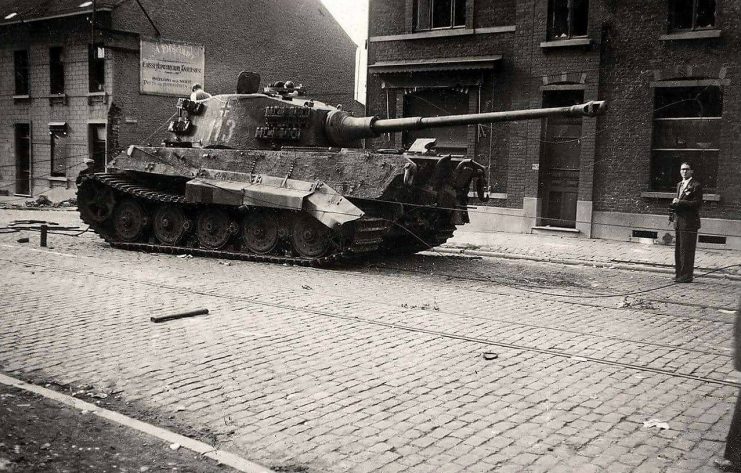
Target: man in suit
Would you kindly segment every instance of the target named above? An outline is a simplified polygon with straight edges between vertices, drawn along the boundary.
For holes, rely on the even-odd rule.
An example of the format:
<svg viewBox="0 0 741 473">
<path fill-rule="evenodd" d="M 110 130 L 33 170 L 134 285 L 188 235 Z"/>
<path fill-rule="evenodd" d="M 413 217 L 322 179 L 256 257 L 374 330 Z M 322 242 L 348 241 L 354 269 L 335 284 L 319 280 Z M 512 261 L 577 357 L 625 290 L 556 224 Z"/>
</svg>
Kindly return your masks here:
<svg viewBox="0 0 741 473">
<path fill-rule="evenodd" d="M 693 281 L 694 261 L 698 231 L 701 225 L 700 223 L 699 210 L 702 204 L 703 193 L 701 184 L 693 177 L 692 165 L 685 162 L 680 165 L 680 173 L 683 180 L 677 184 L 677 195 L 670 204 L 676 232 L 675 257 L 675 270 L 676 274 L 675 281 L 681 283 L 689 283 Z"/>
</svg>

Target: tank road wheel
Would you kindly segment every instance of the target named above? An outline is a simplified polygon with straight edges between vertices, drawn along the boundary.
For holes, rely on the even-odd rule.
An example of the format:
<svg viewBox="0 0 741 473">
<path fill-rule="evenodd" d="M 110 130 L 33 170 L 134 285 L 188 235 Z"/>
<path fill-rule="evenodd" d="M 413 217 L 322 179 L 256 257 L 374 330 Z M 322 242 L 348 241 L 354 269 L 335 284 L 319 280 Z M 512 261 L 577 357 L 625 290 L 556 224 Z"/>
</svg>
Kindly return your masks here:
<svg viewBox="0 0 741 473">
<path fill-rule="evenodd" d="M 154 234 L 159 241 L 164 244 L 174 246 L 181 242 L 185 235 L 191 227 L 191 223 L 186 216 L 184 211 L 180 207 L 171 205 L 163 205 L 158 207 L 154 215 L 153 228 Z"/>
<path fill-rule="evenodd" d="M 131 199 L 126 199 L 119 204 L 114 211 L 113 224 L 115 235 L 122 240 L 128 242 L 133 242 L 141 239 L 148 224 L 148 217 L 146 212 L 141 204 L 135 200 Z"/>
<path fill-rule="evenodd" d="M 111 216 L 115 205 L 115 198 L 112 189 L 95 181 L 90 180 L 82 186 L 78 196 L 78 202 L 79 210 L 85 220 L 89 220 L 95 223 L 101 223 Z"/>
<path fill-rule="evenodd" d="M 226 211 L 218 208 L 207 208 L 200 211 L 197 220 L 196 231 L 198 239 L 202 247 L 210 249 L 220 249 L 226 246 L 236 229 L 236 225 L 231 219 Z"/>
<path fill-rule="evenodd" d="M 330 230 L 311 216 L 304 214 L 299 214 L 292 225 L 291 238 L 291 242 L 294 249 L 300 256 L 311 258 L 317 258 L 325 255 L 330 247 Z"/>
<path fill-rule="evenodd" d="M 258 211 L 250 213 L 243 218 L 242 231 L 244 244 L 249 251 L 259 254 L 266 254 L 270 252 L 275 248 L 279 241 L 279 224 L 277 215 L 269 212 Z"/>
</svg>

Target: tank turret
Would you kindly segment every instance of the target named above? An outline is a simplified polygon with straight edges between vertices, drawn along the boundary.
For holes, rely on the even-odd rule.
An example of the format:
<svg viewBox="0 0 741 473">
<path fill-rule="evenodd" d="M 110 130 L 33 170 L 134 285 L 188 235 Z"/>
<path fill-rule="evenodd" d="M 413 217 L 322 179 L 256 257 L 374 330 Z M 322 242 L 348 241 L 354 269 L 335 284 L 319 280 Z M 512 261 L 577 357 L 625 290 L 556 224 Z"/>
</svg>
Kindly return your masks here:
<svg viewBox="0 0 741 473">
<path fill-rule="evenodd" d="M 78 206 L 83 220 L 114 246 L 129 249 L 175 252 L 318 265 L 377 254 L 413 252 L 439 245 L 451 237 L 457 225 L 468 223 L 467 205 L 471 186 L 480 199 L 486 200 L 487 183 L 483 167 L 472 160 L 448 155 L 438 156 L 424 148 L 422 152 L 376 152 L 360 148 L 361 140 L 386 133 L 458 125 L 533 119 L 551 116 L 595 116 L 605 111 L 605 102 L 593 102 L 567 107 L 447 116 L 380 119 L 376 117 L 356 117 L 346 111 L 305 97 L 305 88 L 289 81 L 274 83 L 259 92 L 259 75 L 241 74 L 236 94 L 213 95 L 203 100 L 178 99 L 178 116 L 168 127 L 173 136 L 160 147 L 132 146 L 110 163 L 107 173 L 84 176 L 78 190 Z"/>
</svg>

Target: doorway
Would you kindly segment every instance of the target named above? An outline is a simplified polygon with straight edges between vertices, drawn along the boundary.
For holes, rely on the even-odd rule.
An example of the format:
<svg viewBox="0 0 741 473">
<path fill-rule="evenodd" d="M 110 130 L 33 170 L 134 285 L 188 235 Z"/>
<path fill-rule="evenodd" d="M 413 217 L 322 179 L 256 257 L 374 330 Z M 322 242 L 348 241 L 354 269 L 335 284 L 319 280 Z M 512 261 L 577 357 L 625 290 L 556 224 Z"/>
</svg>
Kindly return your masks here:
<svg viewBox="0 0 741 473">
<path fill-rule="evenodd" d="M 91 124 L 89 127 L 89 145 L 90 155 L 94 162 L 94 172 L 104 172 L 106 168 L 106 124 Z"/>
<path fill-rule="evenodd" d="M 539 183 L 539 190 L 542 201 L 541 225 L 568 228 L 575 228 L 578 196 L 580 165 L 582 125 L 582 117 L 563 117 L 557 116 L 545 118 L 542 137 Z M 575 105 L 583 102 L 583 90 L 566 90 L 564 91 L 549 91 L 544 93 L 543 108 Z"/>
<path fill-rule="evenodd" d="M 21 195 L 31 195 L 31 151 L 30 124 L 24 123 L 15 124 L 15 148 L 16 162 L 15 185 L 15 193 Z"/>
</svg>

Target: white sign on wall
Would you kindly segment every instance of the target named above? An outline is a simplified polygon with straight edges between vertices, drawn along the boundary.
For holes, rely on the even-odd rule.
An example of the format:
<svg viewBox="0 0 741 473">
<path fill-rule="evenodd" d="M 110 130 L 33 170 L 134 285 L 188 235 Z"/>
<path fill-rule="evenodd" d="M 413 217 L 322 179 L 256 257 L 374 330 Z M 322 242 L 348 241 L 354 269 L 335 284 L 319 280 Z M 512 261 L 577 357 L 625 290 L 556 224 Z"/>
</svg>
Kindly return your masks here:
<svg viewBox="0 0 741 473">
<path fill-rule="evenodd" d="M 192 83 L 204 84 L 205 46 L 166 40 L 140 39 L 140 90 L 141 94 L 168 95 L 186 97 L 190 95 Z"/>
</svg>

